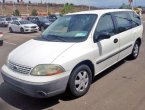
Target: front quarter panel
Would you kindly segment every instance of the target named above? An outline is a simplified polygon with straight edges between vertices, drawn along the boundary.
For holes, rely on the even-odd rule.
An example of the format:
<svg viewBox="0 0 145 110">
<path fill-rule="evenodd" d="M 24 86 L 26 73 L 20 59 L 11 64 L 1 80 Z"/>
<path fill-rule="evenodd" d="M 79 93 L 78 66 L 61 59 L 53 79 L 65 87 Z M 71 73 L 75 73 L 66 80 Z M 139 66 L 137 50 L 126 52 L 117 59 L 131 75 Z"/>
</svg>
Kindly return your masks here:
<svg viewBox="0 0 145 110">
<path fill-rule="evenodd" d="M 72 71 L 75 66 L 81 62 L 86 60 L 90 60 L 93 64 L 95 64 L 95 60 L 98 55 L 98 51 L 96 51 L 96 47 L 93 47 L 91 40 L 90 42 L 84 42 L 75 44 L 74 46 L 67 50 L 51 63 L 54 64 L 58 64 L 62 66 L 66 71 Z"/>
</svg>

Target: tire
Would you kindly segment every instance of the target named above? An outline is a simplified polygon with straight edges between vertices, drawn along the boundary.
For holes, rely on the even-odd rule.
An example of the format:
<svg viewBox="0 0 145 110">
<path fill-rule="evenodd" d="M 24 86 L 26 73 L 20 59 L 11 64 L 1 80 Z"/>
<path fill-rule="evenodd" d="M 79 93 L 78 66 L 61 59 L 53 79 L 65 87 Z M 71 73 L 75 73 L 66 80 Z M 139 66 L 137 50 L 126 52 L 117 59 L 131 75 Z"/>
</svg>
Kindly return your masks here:
<svg viewBox="0 0 145 110">
<path fill-rule="evenodd" d="M 20 29 L 20 30 L 23 35 L 25 33 L 23 28 Z"/>
<path fill-rule="evenodd" d="M 9 29 L 10 33 L 13 33 L 13 31 L 11 27 Z"/>
<path fill-rule="evenodd" d="M 133 48 L 132 52 L 129 57 L 129 58 L 134 59 L 136 59 L 138 57 L 140 48 L 140 44 L 139 41 L 136 41 Z"/>
<path fill-rule="evenodd" d="M 0 46 L 3 46 L 3 40 L 0 40 Z"/>
<path fill-rule="evenodd" d="M 90 69 L 87 65 L 81 65 L 77 67 L 76 67 L 71 74 L 69 80 L 68 85 L 68 89 L 72 96 L 76 97 L 80 97 L 86 94 L 88 91 L 90 87 L 92 80 L 92 73 Z"/>
</svg>

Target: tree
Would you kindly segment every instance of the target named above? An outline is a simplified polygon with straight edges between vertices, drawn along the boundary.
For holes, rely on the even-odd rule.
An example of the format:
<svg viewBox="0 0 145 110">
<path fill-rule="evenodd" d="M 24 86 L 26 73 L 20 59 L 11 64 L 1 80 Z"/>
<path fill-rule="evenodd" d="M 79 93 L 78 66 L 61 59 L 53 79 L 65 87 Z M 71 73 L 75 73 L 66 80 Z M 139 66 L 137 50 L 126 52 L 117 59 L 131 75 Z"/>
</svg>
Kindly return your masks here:
<svg viewBox="0 0 145 110">
<path fill-rule="evenodd" d="M 31 15 L 33 16 L 37 16 L 38 14 L 36 9 L 33 9 Z"/>
<path fill-rule="evenodd" d="M 124 3 L 120 6 L 120 9 L 129 9 L 132 8 L 128 5 Z"/>
<path fill-rule="evenodd" d="M 73 12 L 74 6 L 73 4 L 66 3 L 63 8 L 61 12 L 63 14 L 64 14 L 68 13 Z"/>
<path fill-rule="evenodd" d="M 31 1 L 29 0 L 29 4 L 31 4 Z"/>
<path fill-rule="evenodd" d="M 20 13 L 18 9 L 16 9 L 13 13 L 14 16 L 20 16 Z"/>
</svg>

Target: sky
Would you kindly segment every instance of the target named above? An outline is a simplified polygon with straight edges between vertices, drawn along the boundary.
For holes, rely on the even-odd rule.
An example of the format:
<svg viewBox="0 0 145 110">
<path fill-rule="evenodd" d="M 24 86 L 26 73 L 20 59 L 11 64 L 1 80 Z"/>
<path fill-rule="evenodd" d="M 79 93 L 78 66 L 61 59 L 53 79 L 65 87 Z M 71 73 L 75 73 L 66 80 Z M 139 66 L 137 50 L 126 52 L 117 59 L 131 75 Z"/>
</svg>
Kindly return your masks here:
<svg viewBox="0 0 145 110">
<path fill-rule="evenodd" d="M 61 4 L 68 3 L 72 3 L 78 5 L 89 5 L 98 7 L 102 7 L 117 6 L 121 6 L 122 3 L 128 3 L 128 0 L 42 0 L 43 2 L 48 3 L 46 2 L 53 3 L 63 3 Z M 136 6 L 140 6 L 140 5 L 145 7 L 145 0 L 134 0 L 134 3 L 132 3 Z M 41 0 L 30 0 L 32 2 L 41 2 Z M 8 1 L 18 1 L 16 0 L 5 0 Z M 28 2 L 29 0 L 25 0 L 23 1 Z M 1 1 L 3 0 L 0 0 Z"/>
</svg>

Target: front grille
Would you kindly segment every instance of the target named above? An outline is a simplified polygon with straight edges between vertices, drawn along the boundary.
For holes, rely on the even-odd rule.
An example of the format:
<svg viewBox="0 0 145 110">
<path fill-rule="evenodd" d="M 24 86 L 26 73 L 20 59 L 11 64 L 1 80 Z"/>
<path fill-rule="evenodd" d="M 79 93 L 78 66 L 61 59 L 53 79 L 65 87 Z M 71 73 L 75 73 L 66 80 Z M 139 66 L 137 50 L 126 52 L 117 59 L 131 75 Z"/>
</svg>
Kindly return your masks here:
<svg viewBox="0 0 145 110">
<path fill-rule="evenodd" d="M 9 68 L 15 72 L 21 73 L 24 74 L 29 74 L 32 68 L 30 67 L 28 67 L 20 65 L 10 62 L 9 61 L 8 66 Z"/>
<path fill-rule="evenodd" d="M 31 28 L 36 28 L 36 26 L 32 26 Z"/>
</svg>

